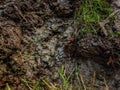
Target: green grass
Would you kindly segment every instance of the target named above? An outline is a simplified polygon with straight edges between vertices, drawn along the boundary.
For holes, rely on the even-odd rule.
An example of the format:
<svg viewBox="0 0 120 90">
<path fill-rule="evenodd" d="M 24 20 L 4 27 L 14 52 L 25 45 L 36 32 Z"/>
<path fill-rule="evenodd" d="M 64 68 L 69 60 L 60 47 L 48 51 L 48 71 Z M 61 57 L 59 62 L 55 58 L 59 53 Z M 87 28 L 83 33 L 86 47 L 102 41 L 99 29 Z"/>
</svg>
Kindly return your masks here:
<svg viewBox="0 0 120 90">
<path fill-rule="evenodd" d="M 74 71 L 75 70 L 71 71 L 71 73 L 67 76 L 63 73 L 65 73 L 65 68 L 66 67 L 62 66 L 60 71 L 58 71 L 60 77 L 63 83 L 63 85 L 66 89 L 67 88 L 69 87 L 70 89 L 70 85 L 69 81 Z"/>
<path fill-rule="evenodd" d="M 36 81 L 36 83 L 34 85 L 32 84 L 24 78 L 22 78 L 21 81 L 27 86 L 29 90 L 40 90 L 39 83 L 39 81 Z"/>
<path fill-rule="evenodd" d="M 100 28 L 99 24 L 98 23 L 108 17 L 112 12 L 113 11 L 112 8 L 111 8 L 109 3 L 105 0 L 80 0 L 79 3 L 79 8 L 77 8 L 75 13 L 74 18 L 79 27 L 79 32 L 83 34 L 88 32 L 92 32 L 92 33 L 96 34 L 97 32 Z"/>
<path fill-rule="evenodd" d="M 90 85 L 92 86 L 88 87 L 87 85 L 84 79 L 85 79 L 84 74 L 83 74 L 80 72 L 78 66 L 77 68 L 77 64 L 71 71 L 70 73 L 66 72 L 67 70 L 68 69 L 64 67 L 66 66 L 61 66 L 61 68 L 58 72 L 60 81 L 59 83 L 55 83 L 51 82 L 48 78 L 47 80 L 47 77 L 42 80 L 38 81 L 37 80 L 35 84 L 34 82 L 34 84 L 30 82 L 24 78 L 21 79 L 21 80 L 24 84 L 29 90 L 96 90 L 94 86 L 96 82 L 96 72 L 93 73 L 93 74 L 89 80 L 91 84 Z M 109 90 L 109 88 L 104 77 L 103 76 L 105 87 L 105 89 L 103 90 Z M 11 90 L 9 85 L 7 83 L 6 86 L 6 90 Z M 42 85 L 40 84 L 41 82 L 42 84 Z"/>
<path fill-rule="evenodd" d="M 69 73 L 70 74 L 66 73 L 66 69 L 65 66 L 61 66 L 61 68 L 58 72 L 59 74 L 59 78 L 61 81 L 62 82 L 57 85 L 52 84 L 48 81 L 45 82 L 47 87 L 49 87 L 49 90 L 87 90 L 87 87 L 82 74 L 80 74 L 79 70 L 76 64 L 76 67 L 72 69 L 73 70 Z M 88 90 L 94 90 L 94 87 L 93 86 L 95 82 L 95 74 L 93 78 L 92 77 L 92 82 L 91 89 Z M 74 76 L 75 83 L 73 83 L 73 78 Z"/>
<path fill-rule="evenodd" d="M 58 85 L 53 84 L 48 81 L 45 81 L 43 80 L 47 87 L 49 87 L 49 90 L 74 90 L 73 87 L 74 89 L 74 84 L 73 86 L 71 82 L 73 75 L 77 75 L 76 76 L 78 75 L 77 68 L 76 67 L 74 68 L 73 69 L 69 74 L 66 72 L 66 70 L 65 66 L 62 65 L 60 70 L 58 71 L 59 77 L 59 78 L 61 81 L 61 83 L 58 83 Z M 80 89 L 83 90 L 85 89 Z M 81 87 L 82 87 L 82 86 L 81 85 Z"/>
<path fill-rule="evenodd" d="M 6 83 L 6 90 L 11 90 L 11 89 L 8 83 Z"/>
</svg>

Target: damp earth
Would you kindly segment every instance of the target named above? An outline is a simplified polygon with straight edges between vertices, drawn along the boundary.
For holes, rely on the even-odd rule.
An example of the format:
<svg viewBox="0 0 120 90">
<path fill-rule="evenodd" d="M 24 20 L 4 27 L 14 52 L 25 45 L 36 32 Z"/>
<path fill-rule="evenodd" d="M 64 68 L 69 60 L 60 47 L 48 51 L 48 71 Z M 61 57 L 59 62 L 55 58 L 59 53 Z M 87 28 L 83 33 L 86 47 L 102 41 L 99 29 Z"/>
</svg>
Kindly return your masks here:
<svg viewBox="0 0 120 90">
<path fill-rule="evenodd" d="M 108 24 L 108 22 L 103 25 L 104 22 L 100 22 L 103 24 L 97 25 L 100 27 L 98 33 L 94 34 L 90 32 L 84 34 L 80 34 L 78 31 L 83 22 L 77 24 L 74 18 L 75 9 L 79 8 L 78 2 L 82 0 L 21 0 L 1 0 L 0 3 L 0 90 L 5 90 L 5 88 L 9 88 L 12 90 L 120 90 L 120 0 L 105 1 L 113 8 L 114 20 L 112 24 Z"/>
</svg>

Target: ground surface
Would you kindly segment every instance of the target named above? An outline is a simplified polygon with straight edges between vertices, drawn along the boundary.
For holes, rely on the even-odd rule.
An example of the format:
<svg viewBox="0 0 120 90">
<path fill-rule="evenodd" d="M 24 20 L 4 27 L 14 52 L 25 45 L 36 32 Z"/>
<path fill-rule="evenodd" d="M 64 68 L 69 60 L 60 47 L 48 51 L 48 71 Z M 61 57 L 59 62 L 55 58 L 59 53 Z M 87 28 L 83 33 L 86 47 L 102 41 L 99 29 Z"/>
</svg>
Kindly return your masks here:
<svg viewBox="0 0 120 90">
<path fill-rule="evenodd" d="M 76 7 L 75 7 L 77 0 L 74 1 L 70 0 L 52 0 L 52 3 L 48 0 L 31 0 L 27 1 L 21 0 L 7 0 L 3 1 L 0 1 L 0 39 L 1 37 L 0 46 L 0 90 L 5 90 L 6 84 L 7 82 L 12 90 L 33 90 L 28 87 L 24 81 L 25 80 L 29 81 L 30 85 L 34 85 L 35 82 L 39 82 L 39 90 L 51 90 L 50 86 L 45 84 L 45 81 L 51 85 L 55 85 L 56 87 L 60 87 L 64 89 L 67 87 L 62 83 L 64 83 L 61 79 L 59 71 L 61 70 L 61 67 L 65 67 L 63 75 L 67 77 L 71 74 L 69 82 L 70 86 L 68 89 L 72 87 L 72 90 L 92 90 L 93 87 L 96 90 L 120 90 L 120 64 L 119 66 L 120 42 L 119 35 L 115 35 L 113 39 L 109 36 L 105 36 L 100 33 L 93 35 L 89 33 L 83 36 L 78 36 L 76 31 L 78 28 L 73 18 L 73 14 Z M 120 12 L 118 12 L 115 17 L 114 25 L 109 29 L 118 32 L 120 31 Z M 114 10 L 120 10 L 120 1 L 117 0 L 112 3 Z M 75 74 L 78 73 L 78 76 Z"/>
</svg>

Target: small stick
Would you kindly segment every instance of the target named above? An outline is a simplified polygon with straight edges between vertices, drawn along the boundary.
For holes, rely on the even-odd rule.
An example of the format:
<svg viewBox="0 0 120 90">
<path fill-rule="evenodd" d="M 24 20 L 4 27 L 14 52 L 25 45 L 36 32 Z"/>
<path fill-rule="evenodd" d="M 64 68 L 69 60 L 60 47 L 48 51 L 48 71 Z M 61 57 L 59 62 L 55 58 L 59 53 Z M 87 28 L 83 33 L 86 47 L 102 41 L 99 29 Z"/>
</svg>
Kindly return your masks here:
<svg viewBox="0 0 120 90">
<path fill-rule="evenodd" d="M 107 18 L 100 22 L 99 23 L 100 26 L 102 30 L 106 37 L 107 35 L 108 37 L 107 29 L 106 31 L 105 24 L 106 24 L 110 22 L 110 20 L 108 20 L 120 11 L 120 9 L 119 9 L 110 14 Z"/>
</svg>

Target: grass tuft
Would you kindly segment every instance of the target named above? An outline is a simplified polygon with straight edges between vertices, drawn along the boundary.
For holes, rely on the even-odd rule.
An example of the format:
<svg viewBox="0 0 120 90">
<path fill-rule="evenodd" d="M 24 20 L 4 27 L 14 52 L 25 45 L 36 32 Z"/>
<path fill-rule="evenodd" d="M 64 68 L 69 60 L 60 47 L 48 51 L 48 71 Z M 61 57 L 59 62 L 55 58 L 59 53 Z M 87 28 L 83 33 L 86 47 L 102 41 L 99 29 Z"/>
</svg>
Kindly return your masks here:
<svg viewBox="0 0 120 90">
<path fill-rule="evenodd" d="M 11 90 L 11 89 L 8 83 L 6 83 L 6 90 Z"/>
<path fill-rule="evenodd" d="M 79 32 L 83 34 L 89 32 L 96 34 L 97 32 L 100 28 L 99 24 L 98 23 L 108 17 L 112 12 L 113 11 L 109 3 L 105 0 L 80 0 L 79 3 L 79 8 L 77 8 L 75 13 L 74 18 L 77 24 L 80 25 L 80 29 Z"/>
<path fill-rule="evenodd" d="M 21 81 L 27 86 L 29 90 L 40 90 L 39 83 L 39 81 L 35 81 L 37 82 L 33 85 L 28 81 L 24 78 L 22 78 Z"/>
</svg>

